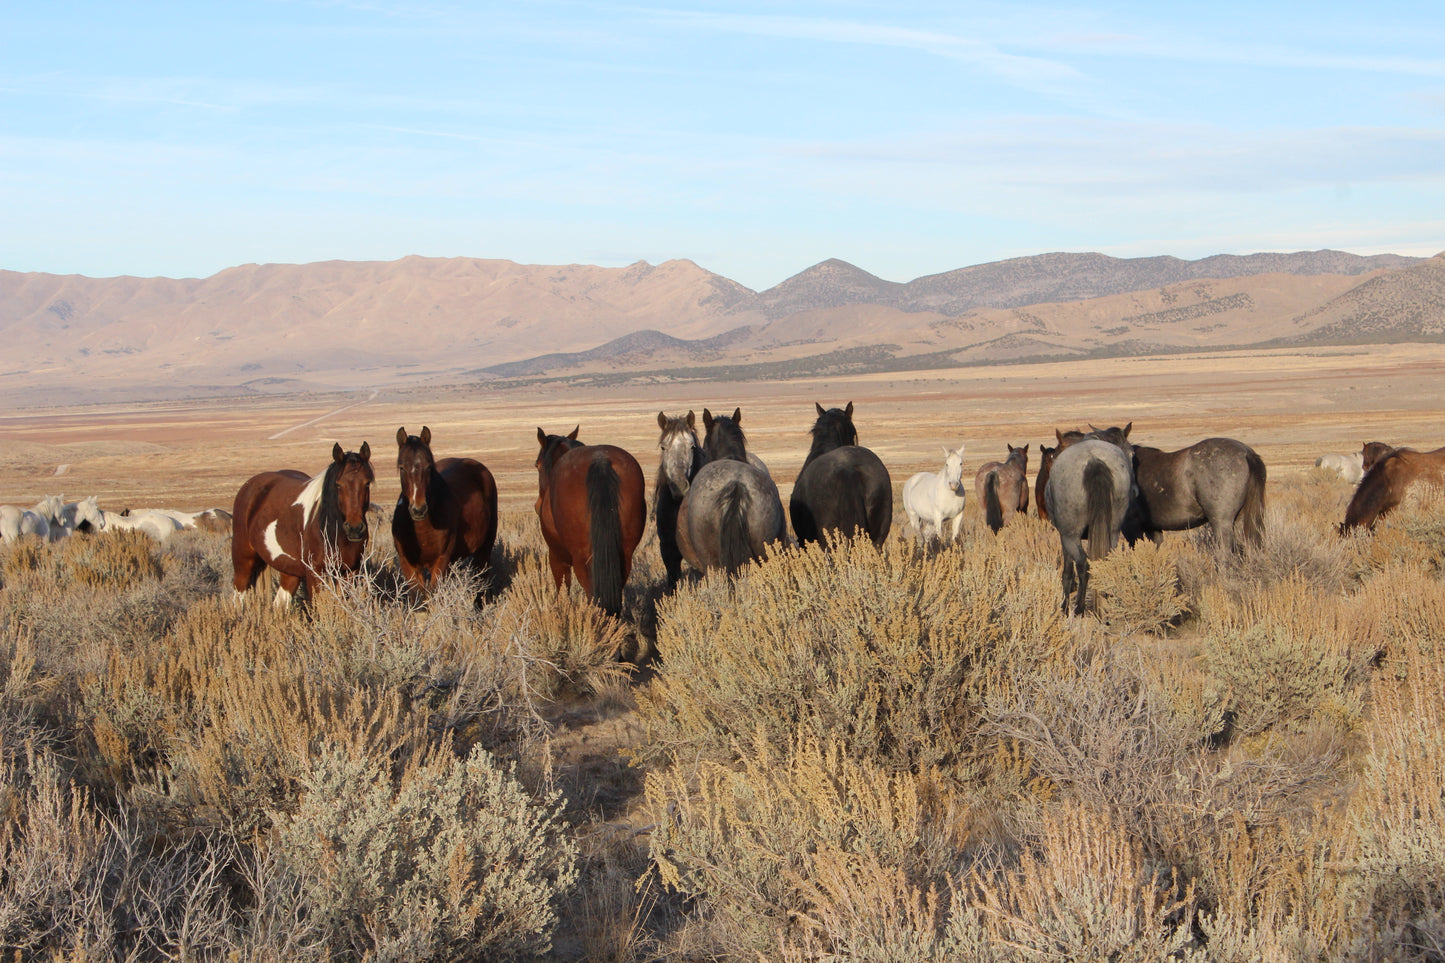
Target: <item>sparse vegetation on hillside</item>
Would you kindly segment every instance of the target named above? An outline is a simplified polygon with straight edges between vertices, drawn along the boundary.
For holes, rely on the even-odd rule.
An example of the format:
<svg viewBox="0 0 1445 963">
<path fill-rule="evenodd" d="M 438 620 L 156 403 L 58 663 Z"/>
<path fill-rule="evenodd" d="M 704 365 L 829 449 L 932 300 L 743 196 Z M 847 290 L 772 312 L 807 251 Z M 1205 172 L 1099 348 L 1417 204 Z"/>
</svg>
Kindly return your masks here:
<svg viewBox="0 0 1445 963">
<path fill-rule="evenodd" d="M 112 960 L 910 960 L 1369 961 L 1438 959 L 1445 942 L 1445 582 L 1445 499 L 1419 496 L 1368 536 L 1336 537 L 1334 482 L 1319 472 L 1272 481 L 1265 548 L 1222 560 L 1195 534 L 1116 553 L 1096 567 L 1097 616 L 1060 615 L 1056 538 L 1047 524 L 1020 516 L 995 536 L 973 516 L 957 546 L 919 549 L 900 532 L 879 551 L 864 543 L 782 550 L 732 583 L 716 576 L 688 581 L 665 599 L 655 544 L 644 542 L 620 622 L 551 587 L 532 515 L 505 515 L 490 584 L 454 577 L 422 610 L 399 603 L 386 546 L 375 546 L 367 578 L 317 600 L 308 614 L 276 612 L 262 596 L 232 603 L 225 537 L 185 532 L 160 549 L 136 534 L 0 547 L 0 944 L 6 958 Z M 661 660 L 638 674 L 616 660 L 654 642 Z"/>
</svg>

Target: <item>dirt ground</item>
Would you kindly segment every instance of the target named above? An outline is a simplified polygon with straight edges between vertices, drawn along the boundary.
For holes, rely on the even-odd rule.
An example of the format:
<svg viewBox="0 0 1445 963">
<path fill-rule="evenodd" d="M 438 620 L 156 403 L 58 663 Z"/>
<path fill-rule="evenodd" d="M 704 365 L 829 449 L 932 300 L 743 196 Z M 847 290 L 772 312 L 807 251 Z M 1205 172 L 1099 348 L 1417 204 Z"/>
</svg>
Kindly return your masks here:
<svg viewBox="0 0 1445 963">
<path fill-rule="evenodd" d="M 898 486 L 915 471 L 938 469 L 943 445 L 966 444 L 966 469 L 1003 457 L 1006 443 L 1030 443 L 1030 470 L 1037 466 L 1037 445 L 1053 441 L 1053 428 L 1133 423 L 1132 440 L 1172 450 L 1211 435 L 1235 437 L 1257 448 L 1273 475 L 1307 469 L 1321 452 L 1354 451 L 1369 439 L 1432 449 L 1445 444 L 1445 345 L 1390 345 L 1287 351 L 1226 352 L 746 383 L 661 383 L 601 389 L 490 389 L 481 385 L 143 404 L 19 409 L 0 413 L 0 503 L 30 505 L 49 493 L 73 498 L 96 494 L 108 511 L 131 507 L 228 507 L 239 484 L 258 471 L 285 468 L 323 470 L 335 441 L 352 450 L 369 441 L 378 470 L 374 501 L 388 506 L 399 492 L 393 462 L 395 429 L 431 426 L 436 454 L 478 457 L 496 474 L 504 511 L 528 511 L 535 496 L 536 428 L 563 433 L 580 424 L 584 442 L 619 444 L 635 454 L 650 477 L 656 464 L 657 412 L 742 410 L 750 447 L 763 457 L 786 492 L 807 451 L 814 401 L 829 407 L 853 401 L 861 443 L 879 452 Z"/>
</svg>

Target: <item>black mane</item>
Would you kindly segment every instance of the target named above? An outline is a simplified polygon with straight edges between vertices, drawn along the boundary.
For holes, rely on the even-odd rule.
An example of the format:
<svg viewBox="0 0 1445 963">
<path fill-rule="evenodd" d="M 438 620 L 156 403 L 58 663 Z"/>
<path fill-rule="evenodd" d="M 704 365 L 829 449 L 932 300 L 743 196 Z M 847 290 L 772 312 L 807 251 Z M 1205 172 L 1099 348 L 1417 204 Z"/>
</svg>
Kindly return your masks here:
<svg viewBox="0 0 1445 963">
<path fill-rule="evenodd" d="M 850 415 L 842 409 L 832 408 L 821 413 L 811 431 L 813 438 L 812 444 L 804 464 L 806 465 L 820 455 L 840 447 L 856 445 L 857 434 Z"/>
<path fill-rule="evenodd" d="M 710 460 L 729 459 L 747 462 L 746 437 L 741 426 L 728 416 L 717 416 L 713 420 L 704 443 Z"/>
</svg>

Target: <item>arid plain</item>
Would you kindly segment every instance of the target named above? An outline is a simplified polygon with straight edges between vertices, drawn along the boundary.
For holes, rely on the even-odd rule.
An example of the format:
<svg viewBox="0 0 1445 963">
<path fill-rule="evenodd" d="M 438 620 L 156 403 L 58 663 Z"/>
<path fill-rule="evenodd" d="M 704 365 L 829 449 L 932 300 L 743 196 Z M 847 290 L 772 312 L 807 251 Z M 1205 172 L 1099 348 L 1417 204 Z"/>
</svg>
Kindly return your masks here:
<svg viewBox="0 0 1445 963">
<path fill-rule="evenodd" d="M 617 443 L 635 453 L 649 474 L 655 468 L 656 413 L 742 408 L 750 445 L 766 460 L 786 492 L 806 452 L 815 401 L 827 407 L 854 401 L 861 443 L 877 450 L 890 469 L 896 489 L 913 472 L 938 468 L 940 444 L 966 444 L 968 470 L 1003 455 L 1005 443 L 1030 443 L 1032 471 L 1039 442 L 1052 442 L 1054 427 L 1133 423 L 1135 441 L 1173 449 L 1208 436 L 1233 436 L 1256 447 L 1274 475 L 1306 470 L 1323 451 L 1353 451 L 1369 439 L 1432 449 L 1445 443 L 1445 344 L 1395 345 L 1202 353 L 741 383 L 632 383 L 606 388 L 489 389 L 484 385 L 369 390 L 364 392 L 13 409 L 0 415 L 0 503 L 30 505 L 46 494 L 98 495 L 103 509 L 228 507 L 238 485 L 255 472 L 286 467 L 315 472 L 326 466 L 333 440 L 352 450 L 369 441 L 378 470 L 373 501 L 387 507 L 398 493 L 393 467 L 395 428 L 431 426 L 437 454 L 477 456 L 496 474 L 504 511 L 528 511 L 535 494 L 535 430 L 566 431 L 580 424 L 583 441 Z"/>
</svg>

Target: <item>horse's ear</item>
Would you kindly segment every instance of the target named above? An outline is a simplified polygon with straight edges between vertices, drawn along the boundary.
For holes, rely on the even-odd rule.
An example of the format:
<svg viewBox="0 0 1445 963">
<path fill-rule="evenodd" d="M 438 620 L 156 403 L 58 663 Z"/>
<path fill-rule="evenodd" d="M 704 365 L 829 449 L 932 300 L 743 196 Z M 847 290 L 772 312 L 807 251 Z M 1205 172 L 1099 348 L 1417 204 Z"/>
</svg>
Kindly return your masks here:
<svg viewBox="0 0 1445 963">
<path fill-rule="evenodd" d="M 545 447 L 547 442 L 547 436 L 545 430 L 538 426 L 537 431 L 537 438 L 540 446 Z"/>
<path fill-rule="evenodd" d="M 363 442 L 358 454 L 363 462 L 369 462 L 371 453 L 371 452 L 368 440 Z"/>
<path fill-rule="evenodd" d="M 431 436 L 430 428 L 424 425 L 421 431 L 420 438 L 423 445 L 430 446 Z"/>
<path fill-rule="evenodd" d="M 944 445 L 939 445 L 946 459 L 951 456 L 952 452 Z"/>
<path fill-rule="evenodd" d="M 825 415 L 825 409 L 823 409 L 821 405 L 815 401 L 815 407 L 819 416 Z"/>
<path fill-rule="evenodd" d="M 851 418 L 853 414 L 854 408 L 853 402 L 850 400 L 847 404 L 845 410 L 845 415 Z"/>
<path fill-rule="evenodd" d="M 580 423 L 568 434 L 567 438 L 570 440 L 577 440 L 578 435 L 580 431 Z"/>
<path fill-rule="evenodd" d="M 703 421 L 705 429 L 710 432 L 715 421 L 709 409 L 705 407 L 703 413 Z"/>
<path fill-rule="evenodd" d="M 397 442 L 399 447 L 405 445 L 407 438 L 407 434 L 404 425 L 398 428 L 396 436 Z"/>
<path fill-rule="evenodd" d="M 1063 438 L 1062 434 L 1059 429 L 1055 429 L 1056 442 L 1060 445 L 1062 445 Z"/>
<path fill-rule="evenodd" d="M 668 421 L 667 417 L 663 411 L 658 412 L 657 420 L 659 428 L 666 430 Z"/>
<path fill-rule="evenodd" d="M 695 429 L 696 423 L 696 417 L 693 410 L 689 409 L 686 419 L 689 429 Z"/>
<path fill-rule="evenodd" d="M 1023 454 L 1027 454 L 1031 443 L 1026 443 L 1022 448 Z"/>
<path fill-rule="evenodd" d="M 733 414 L 732 419 L 736 425 L 740 426 L 741 420 L 741 414 L 740 407 L 735 407 L 735 410 Z"/>
<path fill-rule="evenodd" d="M 1127 439 L 1129 435 L 1132 428 L 1132 420 L 1123 429 L 1123 436 Z"/>
<path fill-rule="evenodd" d="M 344 452 L 338 441 L 334 445 L 332 454 L 334 462 L 341 462 L 344 457 Z"/>
</svg>

